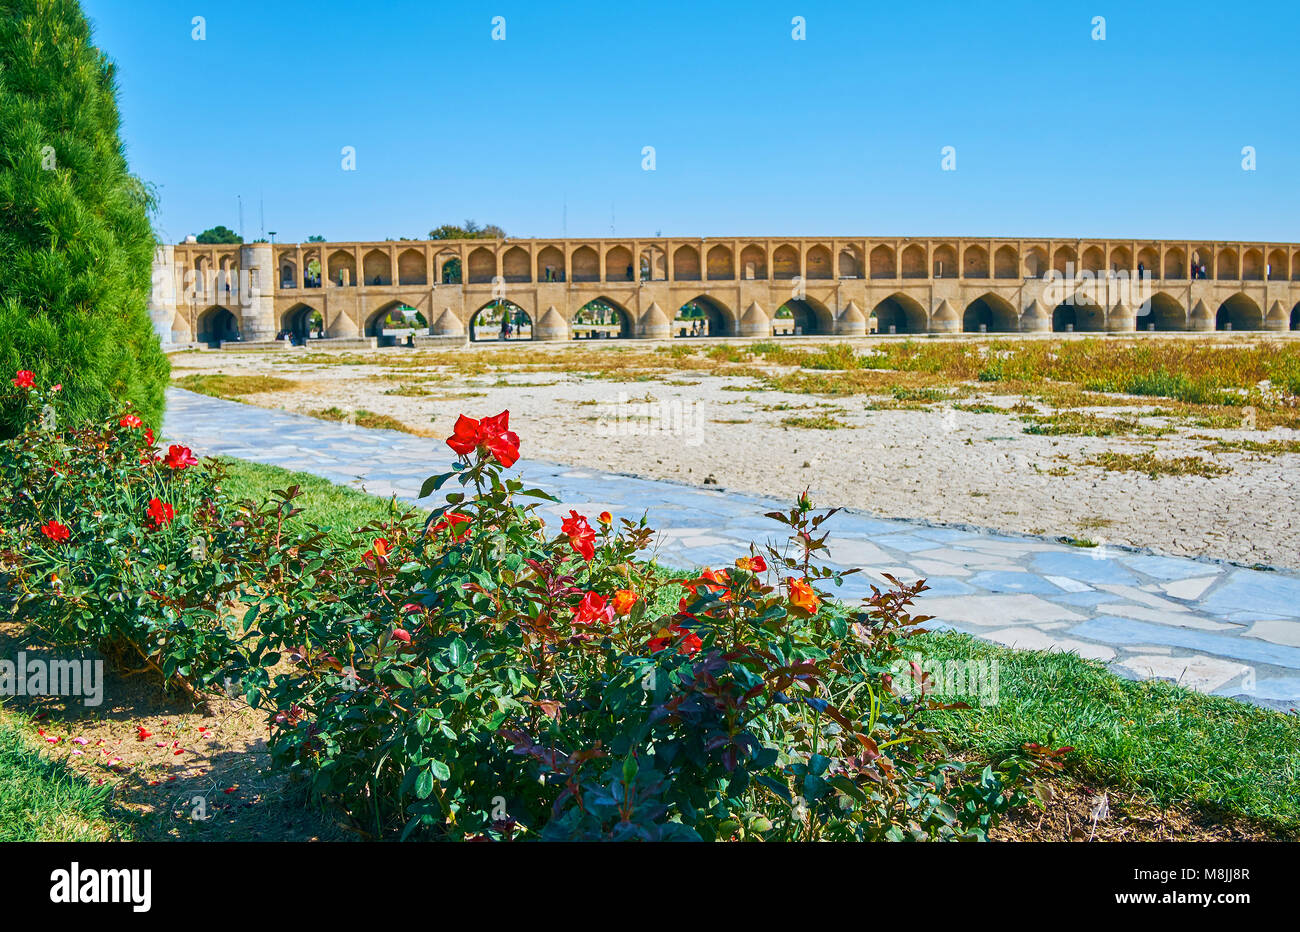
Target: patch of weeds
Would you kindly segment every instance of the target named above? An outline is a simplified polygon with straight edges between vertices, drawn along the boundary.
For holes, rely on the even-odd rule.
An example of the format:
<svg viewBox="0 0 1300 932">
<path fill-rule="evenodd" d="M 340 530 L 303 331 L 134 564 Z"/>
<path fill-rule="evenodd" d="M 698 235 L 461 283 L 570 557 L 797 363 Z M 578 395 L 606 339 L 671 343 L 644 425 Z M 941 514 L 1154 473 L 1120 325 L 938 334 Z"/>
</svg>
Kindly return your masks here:
<svg viewBox="0 0 1300 932">
<path fill-rule="evenodd" d="M 213 374 L 193 374 L 174 380 L 173 384 L 184 389 L 209 396 L 229 399 L 251 394 L 289 390 L 297 387 L 299 383 L 283 378 L 264 375 L 231 375 L 217 373 Z"/>
<path fill-rule="evenodd" d="M 781 426 L 788 428 L 830 430 L 853 427 L 851 425 L 829 414 L 822 413 L 813 415 L 794 415 L 783 418 L 780 422 Z"/>
<path fill-rule="evenodd" d="M 1139 454 L 1108 452 L 1102 453 L 1085 461 L 1085 465 L 1093 465 L 1109 471 L 1119 471 L 1144 473 L 1153 479 L 1159 476 L 1199 476 L 1207 478 L 1214 478 L 1231 473 L 1230 468 L 1194 456 L 1174 457 L 1160 457 L 1153 452 L 1149 451 Z"/>
</svg>

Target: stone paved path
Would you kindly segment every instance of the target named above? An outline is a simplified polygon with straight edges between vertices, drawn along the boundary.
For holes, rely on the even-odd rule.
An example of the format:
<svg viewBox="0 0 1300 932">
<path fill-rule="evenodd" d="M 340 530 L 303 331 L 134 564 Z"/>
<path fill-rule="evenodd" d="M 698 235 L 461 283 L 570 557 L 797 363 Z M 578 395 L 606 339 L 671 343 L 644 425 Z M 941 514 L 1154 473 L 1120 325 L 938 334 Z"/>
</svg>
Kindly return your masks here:
<svg viewBox="0 0 1300 932">
<path fill-rule="evenodd" d="M 925 577 L 931 589 L 919 598 L 916 611 L 935 616 L 943 625 L 1012 647 L 1070 651 L 1105 662 L 1120 676 L 1166 678 L 1198 690 L 1279 708 L 1300 707 L 1300 573 L 1248 569 L 1221 563 L 1112 548 L 1081 549 L 1053 541 L 962 527 L 943 527 L 846 511 L 828 521 L 832 562 L 844 568 L 863 567 L 838 593 L 845 599 L 861 597 L 888 572 L 903 580 Z M 448 469 L 454 457 L 443 441 L 383 430 L 368 430 L 170 389 L 163 436 L 192 446 L 200 455 L 224 455 L 304 471 L 375 494 L 413 501 L 425 477 Z M 513 469 L 563 502 L 540 509 L 550 525 L 574 506 L 590 516 L 603 510 L 634 519 L 646 510 L 659 534 L 658 557 L 674 566 L 726 565 L 748 550 L 748 541 L 780 540 L 782 528 L 763 515 L 791 503 L 524 459 Z"/>
</svg>

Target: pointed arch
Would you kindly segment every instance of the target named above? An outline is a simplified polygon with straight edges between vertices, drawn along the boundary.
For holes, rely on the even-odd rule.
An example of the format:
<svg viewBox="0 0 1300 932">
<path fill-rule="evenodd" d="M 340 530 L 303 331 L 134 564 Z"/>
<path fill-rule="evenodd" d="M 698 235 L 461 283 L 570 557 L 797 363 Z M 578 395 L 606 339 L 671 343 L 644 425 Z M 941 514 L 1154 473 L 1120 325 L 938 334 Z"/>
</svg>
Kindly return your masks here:
<svg viewBox="0 0 1300 932">
<path fill-rule="evenodd" d="M 1077 272 L 1078 268 L 1077 254 L 1073 247 L 1064 245 L 1057 248 L 1053 255 L 1053 270 L 1068 278 L 1072 276 L 1072 271 Z"/>
<path fill-rule="evenodd" d="M 1216 314 L 1215 330 L 1254 331 L 1263 329 L 1263 313 L 1259 305 L 1250 297 L 1243 293 L 1237 293 L 1225 300 L 1220 306 Z"/>
<path fill-rule="evenodd" d="M 1187 262 L 1185 254 L 1182 249 L 1176 247 L 1166 250 L 1163 267 L 1163 278 L 1169 280 L 1181 280 L 1187 278 Z"/>
<path fill-rule="evenodd" d="M 1057 332 L 1104 332 L 1106 325 L 1106 313 L 1104 309 L 1081 296 L 1077 294 L 1056 307 L 1052 313 L 1052 331 Z"/>
<path fill-rule="evenodd" d="M 971 245 L 966 248 L 963 254 L 962 277 L 977 279 L 985 279 L 990 278 L 989 255 L 986 249 L 978 245 Z"/>
<path fill-rule="evenodd" d="M 506 283 L 527 283 L 532 281 L 532 273 L 531 262 L 528 250 L 520 246 L 516 245 L 508 248 L 502 257 L 502 277 Z"/>
<path fill-rule="evenodd" d="M 841 279 L 858 279 L 863 277 L 863 264 L 860 250 L 851 243 L 842 247 L 837 258 L 837 276 Z"/>
<path fill-rule="evenodd" d="M 212 348 L 218 348 L 222 342 L 232 342 L 241 340 L 240 323 L 238 313 L 230 308 L 219 305 L 211 305 L 197 316 L 195 328 L 195 342 L 208 344 Z"/>
<path fill-rule="evenodd" d="M 800 257 L 797 249 L 788 243 L 777 247 L 773 254 L 773 278 L 779 280 L 792 280 L 800 276 L 801 272 Z"/>
<path fill-rule="evenodd" d="M 630 249 L 622 246 L 615 246 L 607 251 L 605 259 L 605 281 L 636 281 L 636 271 L 633 255 Z"/>
<path fill-rule="evenodd" d="M 796 335 L 828 335 L 834 331 L 834 315 L 826 306 L 815 300 L 806 297 L 802 299 L 789 299 L 779 308 L 774 319 L 789 321 L 789 332 Z M 774 321 L 774 335 L 776 330 Z"/>
<path fill-rule="evenodd" d="M 633 334 L 633 318 L 630 311 L 609 297 L 603 295 L 584 304 L 573 317 L 571 328 L 574 339 L 601 339 L 628 338 Z"/>
<path fill-rule="evenodd" d="M 898 273 L 895 250 L 890 245 L 882 244 L 873 248 L 869 255 L 869 274 L 871 279 L 894 279 L 899 277 Z M 923 257 L 920 264 L 924 265 Z"/>
<path fill-rule="evenodd" d="M 319 339 L 324 337 L 324 317 L 318 309 L 300 301 L 280 315 L 279 332 L 294 345 L 303 345 L 310 339 Z"/>
<path fill-rule="evenodd" d="M 1251 248 L 1246 250 L 1242 253 L 1241 266 L 1241 280 L 1263 280 L 1265 272 L 1263 254 L 1259 249 Z"/>
<path fill-rule="evenodd" d="M 393 281 L 391 260 L 387 251 L 375 248 L 365 253 L 363 257 L 363 274 L 364 280 L 361 284 L 380 286 L 391 285 Z"/>
<path fill-rule="evenodd" d="M 595 249 L 587 245 L 583 245 L 575 249 L 570 258 L 572 269 L 571 280 L 575 282 L 597 282 L 601 280 L 599 255 Z M 610 270 L 622 273 L 622 270 Z"/>
<path fill-rule="evenodd" d="M 663 249 L 656 245 L 649 245 L 642 249 L 639 258 L 639 272 L 641 281 L 667 281 L 667 256 Z"/>
<path fill-rule="evenodd" d="M 415 248 L 409 248 L 398 254 L 397 281 L 398 285 L 427 285 L 426 257 L 423 251 Z"/>
<path fill-rule="evenodd" d="M 923 279 L 928 277 L 926 254 L 925 248 L 919 244 L 913 243 L 904 248 L 901 257 L 901 277 L 905 279 Z"/>
<path fill-rule="evenodd" d="M 479 247 L 471 251 L 467 259 L 468 283 L 473 284 L 492 283 L 496 275 L 497 264 L 495 255 L 492 250 L 487 247 Z"/>
<path fill-rule="evenodd" d="M 755 244 L 751 244 L 744 247 L 741 253 L 741 259 L 742 277 L 746 280 L 766 280 L 768 276 L 767 254 L 763 248 Z"/>
<path fill-rule="evenodd" d="M 948 244 L 942 244 L 935 249 L 932 255 L 933 278 L 959 278 L 959 270 L 957 253 L 955 248 Z"/>
<path fill-rule="evenodd" d="M 805 277 L 810 280 L 825 280 L 834 278 L 831 251 L 825 245 L 817 244 L 812 246 L 807 250 L 805 258 Z"/>
<path fill-rule="evenodd" d="M 699 251 L 693 245 L 685 244 L 680 246 L 674 251 L 672 265 L 674 281 L 700 281 L 702 277 Z"/>
<path fill-rule="evenodd" d="M 1235 249 L 1225 248 L 1219 252 L 1216 263 L 1214 277 L 1219 280 L 1226 280 L 1235 281 L 1241 278 L 1238 253 Z"/>
<path fill-rule="evenodd" d="M 539 282 L 565 282 L 565 257 L 563 252 L 557 247 L 549 245 L 542 248 L 537 255 L 535 280 Z"/>
<path fill-rule="evenodd" d="M 476 310 L 470 319 L 469 338 L 471 342 L 492 342 L 516 340 L 531 340 L 533 336 L 533 321 L 531 315 L 516 303 L 503 299 L 495 299 L 486 303 Z"/>
<path fill-rule="evenodd" d="M 736 277 L 733 251 L 725 244 L 717 244 L 709 249 L 706 256 L 706 276 L 708 280 L 732 280 Z"/>
<path fill-rule="evenodd" d="M 1029 249 L 1025 255 L 1023 277 L 1036 279 L 1045 276 L 1049 268 L 1048 255 L 1046 249 L 1040 246 L 1034 246 Z"/>
<path fill-rule="evenodd" d="M 1138 330 L 1173 331 L 1185 331 L 1187 327 L 1187 312 L 1180 302 L 1163 292 L 1154 295 L 1139 308 L 1136 318 L 1136 326 Z"/>
<path fill-rule="evenodd" d="M 348 250 L 337 250 L 330 255 L 328 262 L 328 277 L 331 284 L 345 287 L 357 285 L 357 272 L 354 254 Z"/>
<path fill-rule="evenodd" d="M 716 298 L 708 295 L 700 294 L 685 303 L 678 311 L 672 324 L 672 332 L 674 336 L 734 336 L 737 332 L 737 320 L 735 312 Z"/>
<path fill-rule="evenodd" d="M 1018 279 L 1021 275 L 1019 257 L 1015 247 L 1008 245 L 1003 245 L 994 252 L 994 278 L 999 279 Z"/>
<path fill-rule="evenodd" d="M 925 308 L 915 299 L 902 292 L 896 292 L 879 302 L 872 310 L 868 324 L 868 332 L 883 334 L 895 333 L 902 334 L 920 334 L 928 331 L 928 315 Z"/>
<path fill-rule="evenodd" d="M 1269 280 L 1285 281 L 1289 278 L 1288 259 L 1287 252 L 1282 249 L 1274 249 L 1269 254 L 1267 276 Z"/>
<path fill-rule="evenodd" d="M 988 292 L 968 304 L 963 314 L 962 331 L 969 333 L 978 333 L 982 332 L 999 333 L 1020 332 L 1019 320 L 1020 316 L 1015 306 L 1005 299 L 993 292 Z"/>
</svg>

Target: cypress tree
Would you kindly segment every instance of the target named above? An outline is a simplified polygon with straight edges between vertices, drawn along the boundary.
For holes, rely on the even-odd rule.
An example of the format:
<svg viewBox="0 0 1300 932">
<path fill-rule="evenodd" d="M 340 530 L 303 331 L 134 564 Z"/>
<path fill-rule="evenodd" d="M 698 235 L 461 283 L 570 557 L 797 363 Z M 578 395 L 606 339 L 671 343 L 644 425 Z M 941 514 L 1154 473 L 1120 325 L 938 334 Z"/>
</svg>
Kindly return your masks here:
<svg viewBox="0 0 1300 932">
<path fill-rule="evenodd" d="M 108 417 L 130 402 L 153 427 L 160 423 L 169 368 L 147 313 L 155 239 L 150 225 L 151 193 L 128 169 L 120 138 L 114 66 L 93 43 L 89 25 L 76 0 L 0 0 L 0 376 L 7 380 L 18 369 L 33 369 L 40 384 L 62 383 L 68 414 L 76 419 Z M 12 433 L 17 410 L 11 392 L 0 393 L 0 437 Z"/>
</svg>

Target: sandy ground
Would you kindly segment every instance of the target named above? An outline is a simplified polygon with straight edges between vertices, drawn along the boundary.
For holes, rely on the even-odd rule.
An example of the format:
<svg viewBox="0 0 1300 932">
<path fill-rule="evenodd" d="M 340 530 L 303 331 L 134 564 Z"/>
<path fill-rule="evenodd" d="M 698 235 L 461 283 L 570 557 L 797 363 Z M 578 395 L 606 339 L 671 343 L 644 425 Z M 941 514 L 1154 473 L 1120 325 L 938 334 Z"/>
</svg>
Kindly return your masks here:
<svg viewBox="0 0 1300 932">
<path fill-rule="evenodd" d="M 878 514 L 1152 548 L 1160 552 L 1225 559 L 1245 564 L 1300 567 L 1300 455 L 1207 451 L 1211 439 L 1300 440 L 1297 430 L 1218 430 L 1144 417 L 1143 426 L 1173 426 L 1174 432 L 1158 437 L 1045 436 L 1026 434 L 1020 412 L 973 413 L 942 401 L 923 410 L 873 410 L 868 396 L 827 397 L 762 390 L 752 378 L 681 371 L 646 381 L 624 381 L 572 371 L 495 371 L 471 376 L 448 369 L 395 370 L 382 364 L 410 350 L 392 349 L 364 354 L 374 365 L 308 363 L 303 350 L 185 353 L 173 356 L 174 378 L 197 372 L 276 375 L 298 383 L 294 389 L 246 396 L 249 403 L 306 413 L 333 406 L 390 415 L 417 432 L 446 437 L 459 413 L 481 416 L 509 408 L 525 457 L 790 498 L 808 486 L 819 505 L 851 506 Z M 1106 470 L 1083 462 L 1104 451 L 1140 453 L 1153 450 L 1163 457 L 1196 456 L 1232 469 L 1222 477 L 1160 476 Z M 992 404 L 1006 410 L 1021 400 L 979 385 L 961 404 Z M 786 418 L 830 415 L 847 427 L 826 429 L 782 425 Z M 1141 408 L 1087 409 L 1092 414 L 1131 417 Z M 432 392 L 424 397 L 385 393 L 394 390 Z"/>
</svg>

